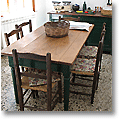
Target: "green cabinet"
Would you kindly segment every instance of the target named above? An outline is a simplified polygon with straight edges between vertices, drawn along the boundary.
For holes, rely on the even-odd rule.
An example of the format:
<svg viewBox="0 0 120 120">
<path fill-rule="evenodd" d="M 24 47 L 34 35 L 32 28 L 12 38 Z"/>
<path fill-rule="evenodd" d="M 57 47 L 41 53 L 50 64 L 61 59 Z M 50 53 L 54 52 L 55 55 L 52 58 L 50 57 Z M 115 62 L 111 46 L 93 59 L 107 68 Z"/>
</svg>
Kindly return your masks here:
<svg viewBox="0 0 120 120">
<path fill-rule="evenodd" d="M 65 14 L 67 15 L 63 15 L 63 17 L 80 17 L 80 21 L 83 22 L 88 22 L 95 25 L 93 29 L 86 42 L 87 45 L 91 45 L 98 46 L 98 45 L 100 38 L 101 33 L 103 24 L 105 21 L 106 25 L 106 32 L 105 36 L 104 45 L 103 52 L 112 54 L 112 19 L 111 17 L 99 16 L 93 16 L 95 15 L 89 16 L 90 15 L 85 16 L 77 14 L 78 15 L 69 15 Z M 53 21 L 52 16 L 52 14 L 48 14 L 50 15 L 49 17 L 51 21 Z"/>
<path fill-rule="evenodd" d="M 81 21 L 92 23 L 95 25 L 94 28 L 89 36 L 87 41 L 87 45 L 93 45 L 98 46 L 98 45 L 100 38 L 101 33 L 103 24 L 105 21 L 106 25 L 106 32 L 104 42 L 104 46 L 103 50 L 104 52 L 112 54 L 112 18 L 102 17 L 92 17 L 94 16 L 90 17 L 83 16 L 79 18 L 81 18 Z"/>
</svg>

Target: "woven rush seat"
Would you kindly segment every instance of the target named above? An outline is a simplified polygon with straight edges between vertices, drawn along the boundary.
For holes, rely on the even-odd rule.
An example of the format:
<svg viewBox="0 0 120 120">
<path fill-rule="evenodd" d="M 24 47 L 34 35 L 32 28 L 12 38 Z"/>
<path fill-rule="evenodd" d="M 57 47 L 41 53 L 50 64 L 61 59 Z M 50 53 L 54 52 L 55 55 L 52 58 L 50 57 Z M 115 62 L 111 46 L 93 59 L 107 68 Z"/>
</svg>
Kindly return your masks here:
<svg viewBox="0 0 120 120">
<path fill-rule="evenodd" d="M 98 47 L 96 46 L 84 46 L 81 50 L 78 56 L 80 58 L 88 58 L 89 59 L 96 58 Z"/>
<path fill-rule="evenodd" d="M 94 75 L 95 67 L 96 59 L 87 59 L 77 58 L 71 67 L 71 73 L 81 74 L 88 75 L 89 74 L 90 75 Z"/>
<path fill-rule="evenodd" d="M 47 92 L 47 79 L 34 78 L 30 77 L 23 76 L 22 80 L 22 84 L 21 87 L 25 89 L 38 90 L 42 91 Z M 58 81 L 60 81 L 60 74 L 59 76 L 57 72 L 52 72 L 52 88 L 55 86 Z M 46 71 L 41 71 L 38 70 L 34 71 L 28 71 L 28 73 L 31 73 L 32 75 L 32 73 L 40 75 L 46 75 Z"/>
</svg>

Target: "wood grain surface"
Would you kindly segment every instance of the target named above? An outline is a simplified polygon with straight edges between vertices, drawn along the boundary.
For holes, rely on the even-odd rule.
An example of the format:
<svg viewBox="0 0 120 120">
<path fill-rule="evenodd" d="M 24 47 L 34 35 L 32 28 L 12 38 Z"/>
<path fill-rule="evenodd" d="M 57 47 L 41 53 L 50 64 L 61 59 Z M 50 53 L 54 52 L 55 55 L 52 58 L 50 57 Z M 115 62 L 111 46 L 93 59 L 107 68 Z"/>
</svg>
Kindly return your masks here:
<svg viewBox="0 0 120 120">
<path fill-rule="evenodd" d="M 89 32 L 85 31 L 75 30 L 69 30 L 69 32 L 68 36 L 61 38 L 56 38 L 48 37 L 46 36 L 44 26 L 39 27 L 39 28 L 32 32 L 28 34 L 24 37 L 18 41 L 15 41 L 14 43 L 7 47 L 1 50 L 1 54 L 5 55 L 12 56 L 12 49 L 17 49 L 18 52 L 27 53 L 32 53 L 40 55 L 46 55 L 47 52 L 51 53 L 51 58 L 53 62 L 56 62 L 64 64 L 72 64 L 76 58 L 79 52 L 86 41 L 94 26 L 95 25 L 92 25 L 89 30 Z"/>
</svg>

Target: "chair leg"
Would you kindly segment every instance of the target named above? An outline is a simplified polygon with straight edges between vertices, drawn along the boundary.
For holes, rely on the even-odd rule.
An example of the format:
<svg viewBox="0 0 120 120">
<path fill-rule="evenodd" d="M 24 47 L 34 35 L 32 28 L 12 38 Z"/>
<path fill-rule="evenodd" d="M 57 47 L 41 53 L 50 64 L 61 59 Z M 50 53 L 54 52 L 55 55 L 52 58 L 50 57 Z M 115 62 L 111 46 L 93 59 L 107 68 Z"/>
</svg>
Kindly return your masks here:
<svg viewBox="0 0 120 120">
<path fill-rule="evenodd" d="M 32 90 L 32 95 L 35 100 L 35 90 Z"/>
<path fill-rule="evenodd" d="M 20 84 L 18 83 L 20 82 L 17 78 L 16 82 L 17 86 L 18 97 L 20 109 L 20 111 L 24 111 L 23 96 L 23 91 Z"/>
<path fill-rule="evenodd" d="M 99 72 L 101 70 L 101 66 L 102 60 L 102 53 L 100 57 L 100 61 Z M 102 52 L 103 54 L 103 49 Z"/>
<path fill-rule="evenodd" d="M 99 80 L 99 78 L 100 74 L 98 74 L 96 85 L 96 89 L 97 91 Z"/>
<path fill-rule="evenodd" d="M 24 67 L 21 66 L 22 70 L 23 73 L 24 71 Z"/>
<path fill-rule="evenodd" d="M 24 111 L 24 105 L 23 104 L 24 103 L 20 104 L 20 111 Z"/>
<path fill-rule="evenodd" d="M 48 80 L 47 87 L 47 111 L 52 111 L 51 105 L 52 99 L 52 86 L 51 82 L 53 82 Z"/>
<path fill-rule="evenodd" d="M 23 95 L 22 88 L 18 88 L 18 97 L 19 101 L 20 111 L 24 111 L 23 99 Z"/>
<path fill-rule="evenodd" d="M 95 74 L 93 81 L 92 92 L 91 100 L 91 104 L 93 104 L 95 91 L 96 89 L 96 81 L 97 79 L 95 78 L 99 77 Z"/>
<path fill-rule="evenodd" d="M 91 102 L 91 104 L 93 104 L 94 98 L 95 90 L 96 89 L 92 90 Z"/>
<path fill-rule="evenodd" d="M 62 103 L 62 82 L 60 80 L 58 83 L 59 96 L 59 102 Z"/>
<path fill-rule="evenodd" d="M 74 83 L 75 81 L 75 74 L 73 73 L 72 75 L 73 77 L 71 82 Z"/>
<path fill-rule="evenodd" d="M 28 68 L 26 66 L 25 71 L 28 72 Z"/>
<path fill-rule="evenodd" d="M 39 98 L 38 91 L 37 89 L 36 92 L 36 97 Z"/>
</svg>

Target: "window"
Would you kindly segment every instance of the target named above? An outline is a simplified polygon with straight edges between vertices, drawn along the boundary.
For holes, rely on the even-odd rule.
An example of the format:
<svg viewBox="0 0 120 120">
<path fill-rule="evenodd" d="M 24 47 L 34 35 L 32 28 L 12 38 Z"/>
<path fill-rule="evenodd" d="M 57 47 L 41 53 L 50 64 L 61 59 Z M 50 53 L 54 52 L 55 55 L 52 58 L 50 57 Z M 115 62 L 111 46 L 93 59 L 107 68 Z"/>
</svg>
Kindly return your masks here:
<svg viewBox="0 0 120 120">
<path fill-rule="evenodd" d="M 1 0 L 1 13 L 9 12 L 9 0 Z"/>
<path fill-rule="evenodd" d="M 1 14 L 3 15 L 7 13 L 22 12 L 34 11 L 35 13 L 35 0 L 1 0 Z"/>
</svg>

